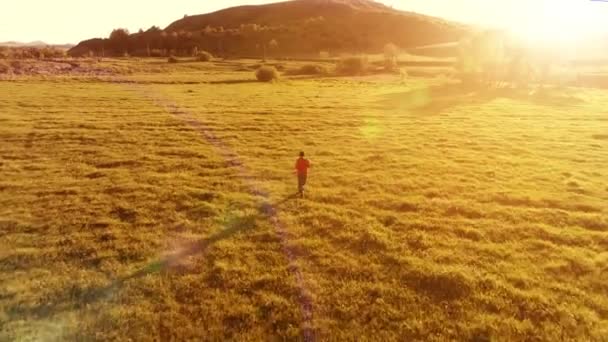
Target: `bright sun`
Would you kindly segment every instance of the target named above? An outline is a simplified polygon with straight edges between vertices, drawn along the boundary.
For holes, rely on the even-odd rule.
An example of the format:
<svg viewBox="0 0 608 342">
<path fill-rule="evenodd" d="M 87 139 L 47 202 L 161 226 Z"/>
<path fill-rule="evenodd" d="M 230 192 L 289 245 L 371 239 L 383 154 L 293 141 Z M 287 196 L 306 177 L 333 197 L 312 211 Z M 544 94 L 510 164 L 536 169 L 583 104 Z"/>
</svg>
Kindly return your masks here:
<svg viewBox="0 0 608 342">
<path fill-rule="evenodd" d="M 566 44 L 575 43 L 581 40 L 605 31 L 608 27 L 608 2 L 603 2 L 587 0 L 556 0 L 552 1 L 540 1 L 530 8 L 529 12 L 515 16 L 511 29 L 514 33 L 527 40 L 534 43 L 553 43 Z"/>
</svg>

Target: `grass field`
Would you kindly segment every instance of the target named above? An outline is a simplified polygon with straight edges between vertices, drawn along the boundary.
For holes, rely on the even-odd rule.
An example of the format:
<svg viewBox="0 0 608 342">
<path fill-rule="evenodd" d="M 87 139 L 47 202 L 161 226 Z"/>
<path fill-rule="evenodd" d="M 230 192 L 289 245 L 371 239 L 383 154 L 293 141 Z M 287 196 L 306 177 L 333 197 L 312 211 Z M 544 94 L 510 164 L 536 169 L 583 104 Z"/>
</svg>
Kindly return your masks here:
<svg viewBox="0 0 608 342">
<path fill-rule="evenodd" d="M 230 72 L 217 65 L 206 71 L 179 66 L 171 73 L 137 73 L 116 78 L 18 78 L 0 84 L 0 340 L 335 340 L 608 341 L 608 94 L 605 90 L 575 88 L 538 90 L 468 89 L 441 79 L 331 78 L 283 81 L 272 84 L 247 82 L 254 74 Z M 296 199 L 293 166 L 298 151 L 305 150 L 313 163 L 306 199 Z"/>
</svg>

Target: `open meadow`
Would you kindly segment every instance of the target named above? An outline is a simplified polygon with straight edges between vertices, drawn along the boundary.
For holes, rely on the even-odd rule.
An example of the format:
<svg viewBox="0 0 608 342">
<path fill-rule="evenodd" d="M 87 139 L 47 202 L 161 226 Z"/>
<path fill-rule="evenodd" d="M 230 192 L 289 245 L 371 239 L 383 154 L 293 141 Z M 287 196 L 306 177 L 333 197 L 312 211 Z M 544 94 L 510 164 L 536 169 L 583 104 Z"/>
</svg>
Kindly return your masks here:
<svg viewBox="0 0 608 342">
<path fill-rule="evenodd" d="M 283 77 L 278 83 L 257 83 L 249 66 L 260 61 L 168 64 L 166 60 L 104 61 L 115 73 L 10 77 L 0 83 L 0 341 L 116 340 L 121 341 L 246 340 L 523 341 L 608 341 L 608 93 L 605 89 L 560 87 L 514 89 L 509 87 L 468 88 L 444 76 L 401 78 L 395 75 L 352 77 Z M 293 163 L 302 149 L 313 162 L 306 197 L 297 199 Z M 299 62 L 285 62 L 288 69 Z"/>
</svg>

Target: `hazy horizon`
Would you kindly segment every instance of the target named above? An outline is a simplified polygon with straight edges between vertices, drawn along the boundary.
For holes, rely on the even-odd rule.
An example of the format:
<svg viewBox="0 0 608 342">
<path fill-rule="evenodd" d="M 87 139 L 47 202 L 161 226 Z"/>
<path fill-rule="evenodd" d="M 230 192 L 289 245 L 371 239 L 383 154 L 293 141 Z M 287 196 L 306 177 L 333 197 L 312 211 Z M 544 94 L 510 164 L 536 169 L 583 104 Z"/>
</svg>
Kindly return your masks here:
<svg viewBox="0 0 608 342">
<path fill-rule="evenodd" d="M 75 44 L 85 39 L 108 36 L 112 29 L 120 27 L 126 28 L 133 32 L 153 26 L 164 28 L 185 15 L 194 15 L 207 13 L 233 6 L 271 3 L 280 1 L 248 0 L 225 0 L 221 2 L 204 3 L 194 0 L 178 0 L 171 3 L 151 3 L 140 1 L 132 1 L 127 5 L 117 0 L 109 0 L 102 3 L 86 3 L 76 0 L 58 0 L 51 3 L 34 0 L 25 0 L 9 5 L 9 10 L 0 13 L 0 42 L 11 41 L 25 42 L 42 41 L 51 44 Z M 596 33 L 604 33 L 608 31 L 602 24 L 608 17 L 608 3 L 597 2 L 585 0 L 538 0 L 534 1 L 516 0 L 493 3 L 482 0 L 385 0 L 380 2 L 400 10 L 416 12 L 469 24 L 509 29 L 517 33 L 531 36 L 539 40 L 556 38 L 571 40 Z M 136 13 L 145 7 L 145 13 Z"/>
</svg>

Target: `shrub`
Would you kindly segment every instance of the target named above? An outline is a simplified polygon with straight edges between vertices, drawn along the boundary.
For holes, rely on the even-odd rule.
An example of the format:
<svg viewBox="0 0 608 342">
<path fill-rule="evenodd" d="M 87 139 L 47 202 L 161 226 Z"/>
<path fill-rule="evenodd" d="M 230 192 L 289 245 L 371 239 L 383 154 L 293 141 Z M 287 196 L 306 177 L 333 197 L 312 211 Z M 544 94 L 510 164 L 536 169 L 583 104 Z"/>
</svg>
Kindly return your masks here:
<svg viewBox="0 0 608 342">
<path fill-rule="evenodd" d="M 23 63 L 19 60 L 14 60 L 10 62 L 10 66 L 14 69 L 21 69 L 23 67 Z"/>
<path fill-rule="evenodd" d="M 203 62 L 208 62 L 212 60 L 213 59 L 213 55 L 210 53 L 206 51 L 202 51 L 197 54 L 197 60 Z"/>
<path fill-rule="evenodd" d="M 164 55 L 163 51 L 160 49 L 152 49 L 151 48 L 149 57 L 163 57 Z"/>
<path fill-rule="evenodd" d="M 396 60 L 398 56 L 399 52 L 399 48 L 395 45 L 391 43 L 389 43 L 384 46 L 384 50 L 385 60 Z"/>
<path fill-rule="evenodd" d="M 368 69 L 368 61 L 366 57 L 359 56 L 350 57 L 341 59 L 337 66 L 337 73 L 344 75 L 360 75 L 365 73 Z"/>
<path fill-rule="evenodd" d="M 40 48 L 37 50 L 38 56 L 39 59 L 50 58 L 60 58 L 65 57 L 65 51 L 63 50 L 52 47 L 43 47 L 45 48 Z"/>
<path fill-rule="evenodd" d="M 307 64 L 295 70 L 290 70 L 288 73 L 291 75 L 324 75 L 328 73 L 328 71 L 326 67 L 321 65 L 311 64 Z"/>
<path fill-rule="evenodd" d="M 9 72 L 10 70 L 10 66 L 5 61 L 1 61 L 0 59 L 0 74 L 4 74 Z"/>
<path fill-rule="evenodd" d="M 397 70 L 398 65 L 397 60 L 399 52 L 399 51 L 398 47 L 391 43 L 385 45 L 384 50 L 385 59 L 384 62 L 384 71 L 389 72 L 396 72 Z"/>
<path fill-rule="evenodd" d="M 263 82 L 270 82 L 276 80 L 278 80 L 279 76 L 279 73 L 275 67 L 269 66 L 263 66 L 256 70 L 255 74 L 258 81 Z"/>
<path fill-rule="evenodd" d="M 24 63 L 20 60 L 11 60 L 9 64 L 12 70 L 12 73 L 17 74 L 23 74 L 25 71 L 27 64 Z"/>
<path fill-rule="evenodd" d="M 168 59 L 168 63 L 177 63 L 180 61 L 174 56 L 170 56 Z"/>
<path fill-rule="evenodd" d="M 397 64 L 396 60 L 392 59 L 386 59 L 384 62 L 384 70 L 387 72 L 393 72 L 397 71 Z"/>
</svg>

